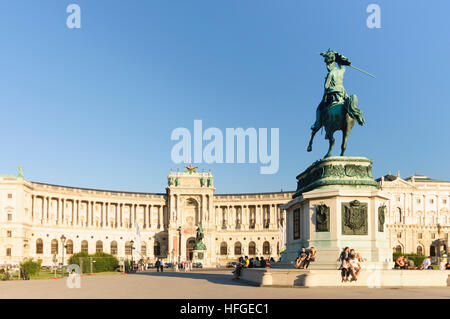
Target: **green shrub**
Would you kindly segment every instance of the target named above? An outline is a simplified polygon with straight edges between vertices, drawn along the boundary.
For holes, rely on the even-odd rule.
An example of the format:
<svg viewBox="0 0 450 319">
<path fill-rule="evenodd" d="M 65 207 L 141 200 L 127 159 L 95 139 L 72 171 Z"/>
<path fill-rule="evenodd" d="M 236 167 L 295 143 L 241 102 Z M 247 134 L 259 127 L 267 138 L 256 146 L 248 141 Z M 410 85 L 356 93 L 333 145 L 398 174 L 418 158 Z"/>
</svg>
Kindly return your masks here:
<svg viewBox="0 0 450 319">
<path fill-rule="evenodd" d="M 29 276 L 33 276 L 39 273 L 41 268 L 41 262 L 39 261 L 33 261 L 33 259 L 31 258 L 26 258 L 20 265 L 20 266 Z"/>
<path fill-rule="evenodd" d="M 118 268 L 119 263 L 118 259 L 114 256 L 106 253 L 100 252 L 94 253 L 96 254 L 90 255 L 85 252 L 81 252 L 75 254 L 71 256 L 69 260 L 69 264 L 76 264 L 80 266 L 82 273 L 91 273 L 91 260 L 92 262 L 92 272 L 101 272 L 114 271 Z"/>
</svg>

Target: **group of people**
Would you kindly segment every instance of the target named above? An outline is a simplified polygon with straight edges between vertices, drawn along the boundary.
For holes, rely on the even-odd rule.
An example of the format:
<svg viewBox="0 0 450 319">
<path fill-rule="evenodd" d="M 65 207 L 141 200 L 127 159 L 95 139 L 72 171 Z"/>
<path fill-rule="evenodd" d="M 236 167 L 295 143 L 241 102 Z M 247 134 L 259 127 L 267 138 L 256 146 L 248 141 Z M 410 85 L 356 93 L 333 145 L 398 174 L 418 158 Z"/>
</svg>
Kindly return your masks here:
<svg viewBox="0 0 450 319">
<path fill-rule="evenodd" d="M 186 271 L 184 272 L 191 271 L 193 266 L 192 267 L 192 262 L 181 262 L 179 263 L 175 263 L 174 268 L 175 271 L 177 272 L 181 270 L 182 270 Z"/>
<path fill-rule="evenodd" d="M 360 254 L 353 249 L 349 248 L 350 247 L 345 247 L 341 253 L 339 259 L 341 263 L 340 268 L 341 272 L 342 282 L 357 281 L 358 277 L 361 272 L 361 267 L 362 269 L 361 263 L 363 259 Z"/>
<path fill-rule="evenodd" d="M 405 256 L 401 255 L 395 261 L 394 269 L 399 269 L 428 270 L 432 270 L 433 268 L 432 263 L 431 256 L 426 257 L 423 261 L 421 265 L 419 267 L 415 266 L 413 261 L 412 260 L 408 260 Z M 441 270 L 450 270 L 450 264 L 447 259 L 447 255 L 445 253 L 442 257 L 438 268 Z"/>
<path fill-rule="evenodd" d="M 417 269 L 412 260 L 408 260 L 405 256 L 399 256 L 395 261 L 394 269 Z"/>
<path fill-rule="evenodd" d="M 250 258 L 247 256 L 243 257 L 239 257 L 238 262 L 238 264 L 240 264 L 245 268 L 263 268 L 270 267 L 270 264 L 275 263 L 275 261 L 272 256 L 270 259 L 264 259 L 264 257 L 260 257 Z"/>
<path fill-rule="evenodd" d="M 163 272 L 164 270 L 164 262 L 163 260 L 158 258 L 155 264 L 155 268 L 157 269 L 157 272 L 161 272 L 159 271 Z"/>
<path fill-rule="evenodd" d="M 234 274 L 234 279 L 239 279 L 240 277 L 241 272 L 242 268 L 263 268 L 270 267 L 275 261 L 272 256 L 270 259 L 264 259 L 264 257 L 260 257 L 250 258 L 247 256 L 243 257 L 239 257 L 238 262 L 235 268 L 232 273 Z"/>
<path fill-rule="evenodd" d="M 295 263 L 294 268 L 301 269 L 307 269 L 309 266 L 310 262 L 316 261 L 315 260 L 317 253 L 317 252 L 313 246 L 309 249 L 304 248 L 306 247 L 302 247 L 295 261 Z"/>
</svg>

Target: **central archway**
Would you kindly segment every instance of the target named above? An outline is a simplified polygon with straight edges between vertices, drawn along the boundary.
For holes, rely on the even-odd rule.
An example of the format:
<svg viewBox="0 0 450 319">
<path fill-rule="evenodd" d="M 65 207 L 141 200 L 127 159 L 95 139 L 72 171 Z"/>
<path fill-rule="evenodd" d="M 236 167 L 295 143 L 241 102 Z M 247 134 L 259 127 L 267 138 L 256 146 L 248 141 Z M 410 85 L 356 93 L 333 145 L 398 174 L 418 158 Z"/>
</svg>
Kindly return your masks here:
<svg viewBox="0 0 450 319">
<path fill-rule="evenodd" d="M 194 247 L 196 243 L 196 239 L 194 237 L 190 237 L 186 242 L 186 259 L 187 261 L 191 261 L 193 258 L 193 253 Z"/>
</svg>

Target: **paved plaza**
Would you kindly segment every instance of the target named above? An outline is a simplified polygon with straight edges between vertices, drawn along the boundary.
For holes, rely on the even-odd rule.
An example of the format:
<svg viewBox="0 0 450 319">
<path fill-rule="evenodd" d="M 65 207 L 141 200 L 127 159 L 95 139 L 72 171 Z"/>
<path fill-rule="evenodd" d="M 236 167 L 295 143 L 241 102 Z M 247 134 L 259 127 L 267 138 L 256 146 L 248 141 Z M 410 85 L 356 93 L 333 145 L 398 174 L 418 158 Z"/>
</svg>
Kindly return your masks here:
<svg viewBox="0 0 450 319">
<path fill-rule="evenodd" d="M 220 271 L 168 272 L 160 273 L 151 272 L 123 275 L 106 275 L 86 276 L 81 278 L 81 288 L 68 288 L 65 279 L 54 279 L 0 282 L 0 298 L 54 298 L 58 299 L 97 298 L 134 298 L 138 299 L 145 298 L 177 298 L 208 299 L 221 298 L 238 299 L 247 298 L 251 299 L 278 298 L 378 298 L 439 298 L 450 299 L 450 287 L 442 288 L 403 288 L 399 289 L 385 288 L 298 288 L 256 287 L 232 280 L 231 271 Z"/>
</svg>

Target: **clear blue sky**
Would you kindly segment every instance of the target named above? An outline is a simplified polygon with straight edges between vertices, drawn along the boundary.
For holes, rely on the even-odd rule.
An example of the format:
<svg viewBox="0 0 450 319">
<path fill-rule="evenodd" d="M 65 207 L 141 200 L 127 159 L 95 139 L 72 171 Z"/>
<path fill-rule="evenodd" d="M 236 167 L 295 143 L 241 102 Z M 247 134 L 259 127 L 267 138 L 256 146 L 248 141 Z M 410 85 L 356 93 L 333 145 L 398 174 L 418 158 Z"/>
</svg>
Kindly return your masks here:
<svg viewBox="0 0 450 319">
<path fill-rule="evenodd" d="M 24 166 L 26 179 L 49 183 L 94 188 L 163 193 L 169 170 L 183 167 L 171 162 L 170 151 L 175 142 L 170 140 L 170 133 L 177 127 L 193 128 L 193 119 L 202 119 L 204 127 L 233 128 L 280 128 L 280 169 L 275 175 L 259 175 L 260 164 L 202 164 L 198 166 L 213 171 L 217 193 L 292 190 L 296 187 L 295 176 L 326 153 L 328 142 L 317 134 L 312 154 L 305 152 L 316 107 L 321 98 L 326 71 L 322 59 L 317 53 L 330 47 L 349 57 L 354 64 L 376 75 L 376 80 L 349 68 L 346 73 L 345 86 L 349 94 L 356 94 L 366 119 L 365 127 L 356 126 L 351 133 L 346 155 L 367 157 L 374 160 L 374 177 L 399 170 L 403 177 L 418 173 L 445 180 L 450 180 L 449 118 L 448 79 L 450 68 L 447 55 L 450 51 L 448 15 L 450 11 L 450 2 L 446 0 L 428 2 L 386 1 L 213 0 L 120 0 L 47 0 L 43 1 L 5 0 L 0 3 L 0 70 L 1 140 L 0 173 L 15 174 L 15 166 Z M 79 4 L 82 11 L 82 28 L 77 30 L 66 28 L 66 7 L 71 3 Z M 372 2 L 381 6 L 381 29 L 368 29 L 366 8 Z M 341 137 L 338 132 L 335 152 L 337 156 Z"/>
</svg>

